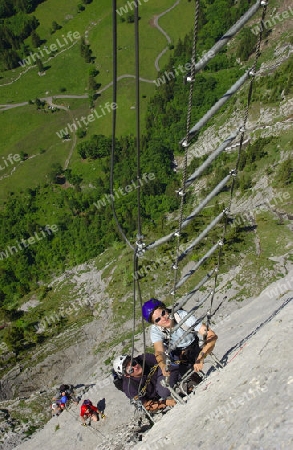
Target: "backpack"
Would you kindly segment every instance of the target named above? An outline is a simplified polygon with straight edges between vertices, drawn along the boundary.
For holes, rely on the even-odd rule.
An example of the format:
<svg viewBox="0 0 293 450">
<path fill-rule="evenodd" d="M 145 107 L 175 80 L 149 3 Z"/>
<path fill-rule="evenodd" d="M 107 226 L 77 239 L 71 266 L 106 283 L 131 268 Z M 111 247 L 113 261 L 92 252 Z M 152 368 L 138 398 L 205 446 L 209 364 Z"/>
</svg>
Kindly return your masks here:
<svg viewBox="0 0 293 450">
<path fill-rule="evenodd" d="M 123 377 L 122 377 L 116 372 L 115 372 L 113 368 L 112 371 L 113 383 L 118 390 L 123 391 Z"/>
<path fill-rule="evenodd" d="M 59 388 L 60 393 L 65 392 L 68 394 L 72 393 L 74 387 L 73 386 L 73 385 L 62 384 Z"/>
</svg>

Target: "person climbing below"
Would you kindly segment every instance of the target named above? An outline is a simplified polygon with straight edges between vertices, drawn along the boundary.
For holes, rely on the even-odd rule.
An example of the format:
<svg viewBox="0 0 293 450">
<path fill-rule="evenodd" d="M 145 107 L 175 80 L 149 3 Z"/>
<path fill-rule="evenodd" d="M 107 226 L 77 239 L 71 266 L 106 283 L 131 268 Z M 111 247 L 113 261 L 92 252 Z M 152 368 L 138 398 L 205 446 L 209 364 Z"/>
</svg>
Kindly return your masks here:
<svg viewBox="0 0 293 450">
<path fill-rule="evenodd" d="M 101 418 L 103 418 L 106 416 L 95 406 L 94 406 L 90 400 L 86 399 L 81 406 L 80 415 L 82 421 L 82 425 L 86 426 L 86 422 L 89 418 L 89 426 L 91 421 L 91 420 L 96 422 L 99 421 L 99 414 L 101 414 Z"/>
<path fill-rule="evenodd" d="M 52 403 L 51 407 L 52 413 L 52 417 L 58 416 L 60 415 L 62 411 L 59 404 L 58 404 L 56 400 L 55 402 Z"/>
<path fill-rule="evenodd" d="M 52 403 L 52 415 L 54 416 L 56 415 L 57 416 L 67 407 L 69 402 L 69 398 L 65 389 L 61 390 L 63 391 L 58 391 L 57 395 L 52 398 L 52 399 L 54 403 Z M 63 387 L 64 385 L 60 386 Z"/>
<path fill-rule="evenodd" d="M 55 400 L 53 404 L 52 402 L 52 416 L 59 416 L 64 409 L 66 409 L 66 405 L 68 401 L 68 400 L 67 396 L 63 395 L 60 399 L 53 399 Z"/>
<path fill-rule="evenodd" d="M 176 331 L 170 333 L 171 329 L 187 315 L 187 311 L 183 310 L 179 310 L 174 315 L 174 319 L 170 318 L 170 310 L 166 307 L 164 303 L 157 299 L 151 298 L 142 305 L 142 315 L 147 322 L 152 323 L 150 330 L 150 339 L 154 346 L 156 360 L 159 365 L 163 375 L 167 376 L 170 374 L 166 370 L 166 349 L 168 349 L 169 343 L 172 348 L 170 356 L 171 361 L 180 361 L 180 374 L 183 375 L 193 366 L 194 373 L 193 375 L 194 381 L 200 382 L 201 378 L 196 374 L 203 369 L 204 361 L 205 357 L 213 350 L 217 339 L 217 335 L 203 323 L 198 321 L 193 315 L 186 320 Z M 203 339 L 203 344 L 201 348 L 199 338 Z M 192 330 L 186 334 L 189 329 Z"/>
<path fill-rule="evenodd" d="M 59 388 L 59 396 L 67 396 L 68 398 L 68 400 L 72 400 L 75 404 L 78 404 L 78 400 L 75 396 L 74 389 L 74 387 L 71 383 L 70 385 L 66 384 L 61 384 Z"/>
<path fill-rule="evenodd" d="M 140 355 L 132 359 L 130 355 L 121 355 L 115 358 L 113 365 L 113 371 L 123 378 L 123 383 L 122 390 L 129 399 L 141 400 L 144 407 L 150 412 L 163 409 L 174 406 L 176 403 L 174 399 L 170 397 L 170 393 L 169 389 L 161 384 L 161 380 L 165 378 L 157 363 L 154 355 L 146 352 L 144 355 Z M 178 366 L 174 365 L 170 370 L 169 384 L 171 388 L 177 382 L 179 374 Z"/>
</svg>

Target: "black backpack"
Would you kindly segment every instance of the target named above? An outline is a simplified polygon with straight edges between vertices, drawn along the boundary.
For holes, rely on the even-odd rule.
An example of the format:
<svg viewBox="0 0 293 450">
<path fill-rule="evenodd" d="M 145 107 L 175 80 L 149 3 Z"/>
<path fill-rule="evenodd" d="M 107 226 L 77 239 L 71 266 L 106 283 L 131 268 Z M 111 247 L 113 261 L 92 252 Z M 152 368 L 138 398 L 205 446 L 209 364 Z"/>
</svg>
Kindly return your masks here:
<svg viewBox="0 0 293 450">
<path fill-rule="evenodd" d="M 69 392 L 71 388 L 71 385 L 63 384 L 59 387 L 59 391 L 61 392 L 65 391 L 63 392 Z"/>
<path fill-rule="evenodd" d="M 59 388 L 60 397 L 62 394 L 62 392 L 65 392 L 66 396 L 70 399 L 71 399 L 73 395 L 74 387 L 73 385 L 62 384 Z"/>
<path fill-rule="evenodd" d="M 123 391 L 123 377 L 122 377 L 116 372 L 115 372 L 113 368 L 112 371 L 113 383 L 118 390 Z"/>
</svg>

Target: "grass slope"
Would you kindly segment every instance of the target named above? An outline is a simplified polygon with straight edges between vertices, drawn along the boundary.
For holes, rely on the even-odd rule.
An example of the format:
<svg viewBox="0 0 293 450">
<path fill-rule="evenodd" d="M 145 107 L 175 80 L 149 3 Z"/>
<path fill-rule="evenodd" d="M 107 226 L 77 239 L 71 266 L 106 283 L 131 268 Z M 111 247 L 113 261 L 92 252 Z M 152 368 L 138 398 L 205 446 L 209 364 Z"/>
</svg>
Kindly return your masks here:
<svg viewBox="0 0 293 450">
<path fill-rule="evenodd" d="M 69 95 L 87 95 L 89 68 L 95 66 L 99 72 L 96 78 L 101 90 L 112 82 L 112 6 L 107 0 L 95 0 L 81 13 L 77 13 L 78 0 L 72 0 L 62 3 L 56 0 L 48 0 L 38 6 L 34 14 L 40 22 L 37 32 L 46 42 L 39 47 L 45 56 L 42 61 L 47 70 L 45 76 L 39 76 L 36 66 L 28 65 L 25 69 L 21 67 L 1 74 L 0 85 L 0 104 L 14 104 L 56 95 L 61 93 Z M 22 150 L 30 156 L 38 154 L 38 159 L 29 159 L 10 176 L 1 179 L 2 201 L 10 191 L 16 191 L 42 183 L 50 169 L 52 161 L 59 162 L 63 167 L 72 142 L 62 143 L 56 133 L 72 123 L 71 117 L 79 119 L 90 114 L 89 100 L 62 99 L 55 102 L 69 107 L 72 115 L 63 110 L 53 114 L 45 114 L 35 110 L 35 106 L 26 106 L 0 112 L 0 123 L 4 134 L 0 148 L 0 156 L 6 158 L 10 153 L 17 154 Z M 167 44 L 165 36 L 152 26 L 152 18 L 173 6 L 175 2 L 171 0 L 164 0 L 158 3 L 154 2 L 143 3 L 139 9 L 140 47 L 140 76 L 151 81 L 156 78 L 155 59 Z M 118 103 L 117 134 L 135 133 L 135 78 L 125 78 L 118 82 Z M 121 21 L 122 16 L 117 13 L 118 31 L 118 75 L 135 74 L 134 49 L 134 25 Z M 193 6 L 189 3 L 180 2 L 173 10 L 167 32 L 174 43 L 187 31 L 192 27 L 192 14 Z M 43 48 L 59 42 L 63 45 L 69 31 L 86 37 L 96 61 L 88 65 L 80 55 L 80 42 L 64 48 L 58 48 L 56 56 L 47 61 L 46 53 Z M 111 135 L 111 114 L 107 114 L 88 125 L 87 138 L 93 134 Z M 141 82 L 140 90 L 141 98 L 141 117 L 144 117 L 148 100 L 154 93 L 155 84 Z M 99 112 L 107 102 L 112 102 L 112 88 L 108 87 L 95 102 L 95 109 Z M 63 27 L 51 35 L 50 30 L 53 20 Z M 73 168 L 80 160 L 75 150 L 71 160 Z M 165 25 L 168 21 L 169 13 L 160 19 L 160 24 L 163 19 Z M 118 9 L 126 5 L 125 1 L 118 1 Z M 181 21 L 174 20 L 174 11 L 181 17 Z M 45 148 L 46 152 L 40 155 L 40 150 Z M 29 37 L 26 43 L 31 46 Z M 169 50 L 164 56 L 169 55 Z"/>
</svg>

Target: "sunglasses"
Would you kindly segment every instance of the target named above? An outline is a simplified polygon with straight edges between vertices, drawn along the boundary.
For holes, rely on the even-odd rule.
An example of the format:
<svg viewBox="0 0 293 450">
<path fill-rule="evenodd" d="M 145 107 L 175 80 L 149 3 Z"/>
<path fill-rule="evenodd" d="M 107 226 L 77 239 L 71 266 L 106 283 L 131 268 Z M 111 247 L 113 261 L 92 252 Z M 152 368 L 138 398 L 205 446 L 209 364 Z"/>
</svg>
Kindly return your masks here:
<svg viewBox="0 0 293 450">
<path fill-rule="evenodd" d="M 161 316 L 160 316 L 154 320 L 154 323 L 159 323 L 161 319 L 161 318 L 165 316 L 167 312 L 166 310 L 162 310 L 162 312 Z"/>
<path fill-rule="evenodd" d="M 132 374 L 134 370 L 133 371 L 133 367 L 134 367 L 140 363 L 137 360 L 133 359 L 131 365 L 132 366 L 127 366 L 125 369 L 126 374 L 130 375 L 131 374 Z"/>
</svg>

